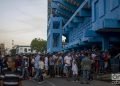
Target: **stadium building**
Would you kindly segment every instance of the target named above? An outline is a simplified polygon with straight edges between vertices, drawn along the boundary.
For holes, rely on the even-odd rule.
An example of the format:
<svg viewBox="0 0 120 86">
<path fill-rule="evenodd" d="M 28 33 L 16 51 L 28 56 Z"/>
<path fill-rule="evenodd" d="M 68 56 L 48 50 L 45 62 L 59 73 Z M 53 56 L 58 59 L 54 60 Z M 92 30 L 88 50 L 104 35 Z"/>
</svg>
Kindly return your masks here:
<svg viewBox="0 0 120 86">
<path fill-rule="evenodd" d="M 47 39 L 48 40 L 47 47 L 47 52 L 50 53 L 62 51 L 65 51 L 75 49 L 73 50 L 88 48 L 88 49 L 92 48 L 96 46 L 100 48 L 101 50 L 105 51 L 111 49 L 120 50 L 120 0 L 49 0 L 48 3 L 48 20 Z M 65 40 L 63 43 L 63 36 Z M 64 43 L 64 47 L 63 45 Z"/>
</svg>

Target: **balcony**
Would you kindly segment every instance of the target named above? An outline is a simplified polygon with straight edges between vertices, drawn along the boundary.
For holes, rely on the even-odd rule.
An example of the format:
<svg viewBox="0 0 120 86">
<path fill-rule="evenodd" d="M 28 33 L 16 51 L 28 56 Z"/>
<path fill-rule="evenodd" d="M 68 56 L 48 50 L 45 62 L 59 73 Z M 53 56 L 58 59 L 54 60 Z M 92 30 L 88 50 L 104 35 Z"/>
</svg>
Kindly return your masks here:
<svg viewBox="0 0 120 86">
<path fill-rule="evenodd" d="M 104 19 L 103 22 L 103 27 L 102 28 L 98 28 L 97 31 L 98 32 L 110 32 L 108 33 L 116 32 L 116 33 L 120 32 L 120 20 L 114 19 Z"/>
</svg>

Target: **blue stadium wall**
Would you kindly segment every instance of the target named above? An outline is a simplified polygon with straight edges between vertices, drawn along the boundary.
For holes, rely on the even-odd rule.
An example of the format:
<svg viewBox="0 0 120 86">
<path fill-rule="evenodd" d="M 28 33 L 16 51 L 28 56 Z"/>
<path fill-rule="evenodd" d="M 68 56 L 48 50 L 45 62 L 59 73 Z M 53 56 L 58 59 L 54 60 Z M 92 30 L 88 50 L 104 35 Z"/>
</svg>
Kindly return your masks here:
<svg viewBox="0 0 120 86">
<path fill-rule="evenodd" d="M 51 4 L 51 8 L 54 9 L 55 9 L 55 14 L 58 16 L 53 16 L 53 13 L 49 19 L 48 28 L 48 36 L 47 34 L 48 39 L 47 48 L 47 52 L 50 53 L 68 50 L 75 49 L 92 48 L 92 46 L 97 45 L 99 45 L 103 51 L 107 50 L 111 47 L 110 46 L 117 44 L 119 45 L 120 43 L 120 0 L 53 0 Z M 64 48 L 62 45 L 62 36 L 66 37 L 66 42 Z M 58 25 L 59 28 L 55 29 L 54 25 Z M 56 23 L 54 23 L 58 21 L 61 24 Z M 71 10 L 71 11 L 69 10 L 70 8 Z M 55 47 L 54 45 L 55 42 Z M 56 36 L 55 34 L 56 32 Z M 59 33 L 59 37 L 58 35 Z"/>
</svg>

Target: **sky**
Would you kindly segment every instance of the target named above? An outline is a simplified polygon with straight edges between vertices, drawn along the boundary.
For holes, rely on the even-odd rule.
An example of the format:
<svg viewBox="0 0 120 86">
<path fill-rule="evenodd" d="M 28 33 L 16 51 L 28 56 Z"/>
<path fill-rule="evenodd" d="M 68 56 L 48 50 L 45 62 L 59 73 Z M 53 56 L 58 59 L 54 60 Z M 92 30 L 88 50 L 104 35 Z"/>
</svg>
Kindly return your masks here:
<svg viewBox="0 0 120 86">
<path fill-rule="evenodd" d="M 41 38 L 46 40 L 47 38 L 47 0 L 0 0 L 0 43 L 5 43 L 6 48 L 11 48 L 12 46 L 12 40 L 14 40 L 14 45 L 30 45 L 32 39 L 37 38 Z"/>
</svg>

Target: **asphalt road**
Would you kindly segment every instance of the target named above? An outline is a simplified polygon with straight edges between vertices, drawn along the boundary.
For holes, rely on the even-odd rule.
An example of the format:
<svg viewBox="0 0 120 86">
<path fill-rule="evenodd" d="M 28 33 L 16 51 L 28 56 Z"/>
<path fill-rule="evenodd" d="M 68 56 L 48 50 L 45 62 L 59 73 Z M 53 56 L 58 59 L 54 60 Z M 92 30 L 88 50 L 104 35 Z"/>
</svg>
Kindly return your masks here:
<svg viewBox="0 0 120 86">
<path fill-rule="evenodd" d="M 41 83 L 40 83 L 30 80 L 23 81 L 23 86 L 115 86 L 111 84 L 113 83 L 109 82 L 108 84 L 108 82 L 98 81 L 94 80 L 89 83 L 91 84 L 80 84 L 80 82 L 76 82 L 68 81 L 65 79 L 59 78 L 56 78 L 52 79 L 48 79 Z"/>
</svg>

